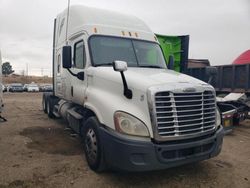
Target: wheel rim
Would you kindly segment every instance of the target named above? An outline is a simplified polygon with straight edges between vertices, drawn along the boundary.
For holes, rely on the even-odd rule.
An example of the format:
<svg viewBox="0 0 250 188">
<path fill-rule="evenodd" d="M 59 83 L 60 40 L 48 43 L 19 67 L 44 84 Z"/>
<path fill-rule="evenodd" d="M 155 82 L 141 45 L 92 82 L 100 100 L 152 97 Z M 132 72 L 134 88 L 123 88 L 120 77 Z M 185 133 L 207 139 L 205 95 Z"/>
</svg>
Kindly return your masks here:
<svg viewBox="0 0 250 188">
<path fill-rule="evenodd" d="M 97 159 L 97 155 L 98 149 L 96 135 L 93 129 L 89 129 L 86 135 L 85 142 L 86 151 L 85 151 L 88 157 L 90 163 L 93 164 L 95 163 Z"/>
</svg>

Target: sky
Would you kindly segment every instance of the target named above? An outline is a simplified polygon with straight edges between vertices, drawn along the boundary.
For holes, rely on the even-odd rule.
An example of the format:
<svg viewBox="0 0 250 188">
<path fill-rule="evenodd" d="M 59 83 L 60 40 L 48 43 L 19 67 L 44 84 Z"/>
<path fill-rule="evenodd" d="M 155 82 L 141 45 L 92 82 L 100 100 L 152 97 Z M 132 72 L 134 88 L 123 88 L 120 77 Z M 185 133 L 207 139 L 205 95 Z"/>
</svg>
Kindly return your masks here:
<svg viewBox="0 0 250 188">
<path fill-rule="evenodd" d="M 166 35 L 190 35 L 190 41 L 189 58 L 202 59 L 209 59 L 212 65 L 230 64 L 243 52 L 250 49 L 250 0 L 155 0 L 153 1 L 145 0 L 71 0 L 71 4 L 81 4 L 93 7 L 107 9 L 136 16 L 143 20 L 151 29 L 155 33 Z M 67 0 L 0 0 L 0 48 L 2 52 L 3 62 L 9 61 L 16 73 L 23 73 L 31 75 L 52 75 L 52 49 L 53 21 L 57 14 L 67 7 Z"/>
</svg>

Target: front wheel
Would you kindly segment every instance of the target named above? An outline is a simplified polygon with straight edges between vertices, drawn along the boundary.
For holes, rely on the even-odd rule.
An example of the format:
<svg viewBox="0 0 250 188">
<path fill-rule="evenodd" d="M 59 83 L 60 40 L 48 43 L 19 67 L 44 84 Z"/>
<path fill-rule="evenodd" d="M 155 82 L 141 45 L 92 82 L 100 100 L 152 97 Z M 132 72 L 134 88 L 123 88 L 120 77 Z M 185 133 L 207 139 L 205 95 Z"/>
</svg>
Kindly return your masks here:
<svg viewBox="0 0 250 188">
<path fill-rule="evenodd" d="M 86 158 L 88 164 L 91 169 L 97 172 L 101 172 L 105 170 L 105 165 L 103 147 L 101 142 L 100 137 L 98 130 L 100 126 L 100 124 L 97 119 L 96 117 L 89 117 L 86 122 L 83 126 L 84 126 L 82 130 L 83 140 L 84 149 Z"/>
</svg>

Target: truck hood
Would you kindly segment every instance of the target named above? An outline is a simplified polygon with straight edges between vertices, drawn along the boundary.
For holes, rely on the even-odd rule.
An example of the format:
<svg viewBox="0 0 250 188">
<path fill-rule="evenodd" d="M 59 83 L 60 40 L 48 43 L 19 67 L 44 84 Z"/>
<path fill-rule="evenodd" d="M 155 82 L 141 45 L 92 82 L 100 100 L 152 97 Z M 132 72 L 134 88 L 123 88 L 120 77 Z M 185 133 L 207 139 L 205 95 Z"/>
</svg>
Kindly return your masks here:
<svg viewBox="0 0 250 188">
<path fill-rule="evenodd" d="M 189 84 L 193 86 L 194 85 L 208 85 L 208 84 L 202 81 L 184 74 L 179 73 L 171 70 L 166 69 L 144 68 L 136 68 L 128 67 L 128 70 L 124 72 L 125 77 L 127 81 L 128 87 L 132 89 L 137 89 L 146 92 L 149 87 L 154 86 L 167 84 L 170 85 L 177 86 L 178 82 L 181 86 L 183 84 L 187 85 Z M 110 82 L 116 82 L 122 84 L 122 81 L 120 73 L 113 70 L 113 67 L 91 67 L 92 70 L 95 76 L 106 80 Z"/>
</svg>

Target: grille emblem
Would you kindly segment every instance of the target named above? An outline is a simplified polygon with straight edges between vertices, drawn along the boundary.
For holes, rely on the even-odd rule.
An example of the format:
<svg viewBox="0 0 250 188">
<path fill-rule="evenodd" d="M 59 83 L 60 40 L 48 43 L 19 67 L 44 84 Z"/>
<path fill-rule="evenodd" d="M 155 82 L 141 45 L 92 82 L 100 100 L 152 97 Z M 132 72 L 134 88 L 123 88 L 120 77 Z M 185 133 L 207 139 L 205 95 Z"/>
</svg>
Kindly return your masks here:
<svg viewBox="0 0 250 188">
<path fill-rule="evenodd" d="M 183 92 L 196 92 L 196 89 L 194 88 L 190 88 L 192 87 L 183 89 Z"/>
</svg>

